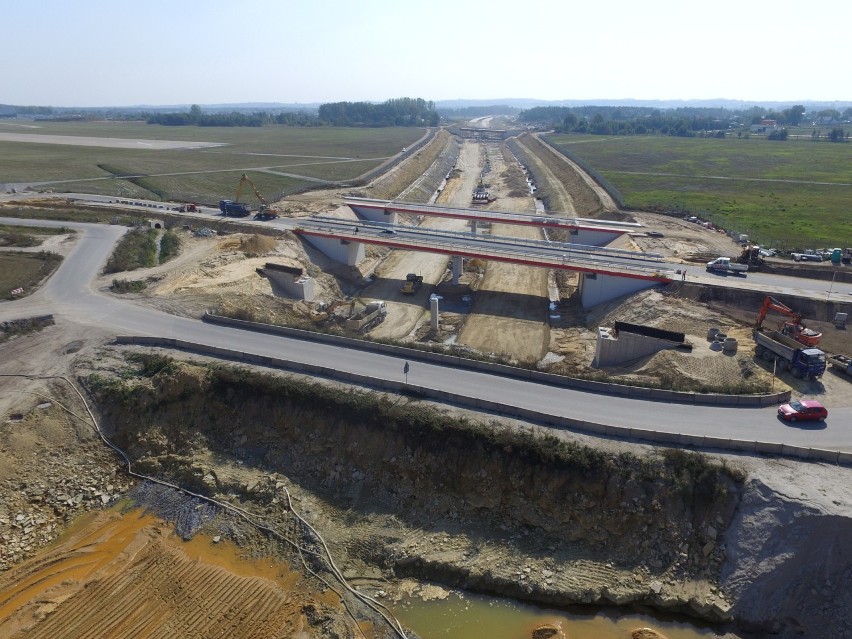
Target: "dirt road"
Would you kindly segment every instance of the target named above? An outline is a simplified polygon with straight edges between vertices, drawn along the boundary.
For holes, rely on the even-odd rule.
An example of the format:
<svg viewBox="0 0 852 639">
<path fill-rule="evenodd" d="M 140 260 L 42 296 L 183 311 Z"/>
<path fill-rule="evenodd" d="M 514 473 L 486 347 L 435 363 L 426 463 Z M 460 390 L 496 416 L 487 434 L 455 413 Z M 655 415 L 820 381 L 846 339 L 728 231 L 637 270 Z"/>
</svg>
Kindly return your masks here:
<svg viewBox="0 0 852 639">
<path fill-rule="evenodd" d="M 484 277 L 475 293 L 472 310 L 459 334 L 458 342 L 485 353 L 498 353 L 521 362 L 536 362 L 546 353 L 549 340 L 549 327 L 547 323 L 547 270 L 498 262 L 488 261 Z M 510 190 L 504 178 L 508 167 L 500 148 L 489 144 L 486 148 L 491 171 L 487 178 L 491 185 L 491 193 L 498 198 L 488 208 L 512 212 L 535 213 L 533 197 L 508 197 L 504 195 Z M 522 226 L 494 224 L 490 233 L 496 235 L 542 239 L 541 230 Z M 470 198 L 470 193 L 461 193 L 459 197 Z"/>
</svg>

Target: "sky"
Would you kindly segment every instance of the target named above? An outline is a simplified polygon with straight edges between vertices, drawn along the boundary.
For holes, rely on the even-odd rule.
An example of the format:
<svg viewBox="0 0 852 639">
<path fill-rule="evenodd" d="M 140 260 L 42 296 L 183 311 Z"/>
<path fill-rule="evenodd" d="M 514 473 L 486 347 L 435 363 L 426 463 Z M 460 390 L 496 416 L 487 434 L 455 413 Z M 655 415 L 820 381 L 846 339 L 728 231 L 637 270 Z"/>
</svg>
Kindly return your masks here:
<svg viewBox="0 0 852 639">
<path fill-rule="evenodd" d="M 142 2 L 87 0 L 0 0 L 3 35 L 0 105 L 109 106 L 246 103 L 251 102 L 314 103 L 341 101 L 381 101 L 402 96 L 429 100 L 527 98 L 549 100 L 640 99 L 659 100 L 727 98 L 749 101 L 852 101 L 852 85 L 847 81 L 852 3 L 847 0 L 814 2 L 727 0 L 700 3 L 681 0 L 376 0 L 146 0 Z"/>
</svg>

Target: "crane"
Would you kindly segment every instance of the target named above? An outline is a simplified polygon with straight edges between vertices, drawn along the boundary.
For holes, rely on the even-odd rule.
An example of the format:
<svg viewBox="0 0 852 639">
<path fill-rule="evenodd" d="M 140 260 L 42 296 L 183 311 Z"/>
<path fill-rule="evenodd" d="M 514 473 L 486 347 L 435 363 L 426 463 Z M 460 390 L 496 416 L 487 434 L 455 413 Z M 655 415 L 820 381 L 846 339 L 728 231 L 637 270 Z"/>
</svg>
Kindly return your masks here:
<svg viewBox="0 0 852 639">
<path fill-rule="evenodd" d="M 822 333 L 807 328 L 801 323 L 802 317 L 780 302 L 769 296 L 767 296 L 763 302 L 754 328 L 755 332 L 760 331 L 764 320 L 769 310 L 775 311 L 791 318 L 790 321 L 782 322 L 778 330 L 783 334 L 793 338 L 801 343 L 810 346 L 816 346 L 820 341 Z"/>
<path fill-rule="evenodd" d="M 239 202 L 240 196 L 245 183 L 249 185 L 260 203 L 260 207 L 255 217 L 257 219 L 262 219 L 264 220 L 277 218 L 279 216 L 270 207 L 268 203 L 258 190 L 252 180 L 244 172 L 241 176 L 236 193 L 235 202 Z"/>
</svg>

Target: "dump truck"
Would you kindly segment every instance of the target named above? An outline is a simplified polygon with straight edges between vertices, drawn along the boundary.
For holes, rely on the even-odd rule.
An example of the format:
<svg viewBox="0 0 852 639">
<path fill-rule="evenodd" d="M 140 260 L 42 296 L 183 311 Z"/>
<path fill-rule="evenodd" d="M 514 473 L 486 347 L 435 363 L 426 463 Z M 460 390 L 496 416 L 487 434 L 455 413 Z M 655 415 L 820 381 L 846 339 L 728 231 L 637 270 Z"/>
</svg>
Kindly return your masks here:
<svg viewBox="0 0 852 639">
<path fill-rule="evenodd" d="M 422 285 L 423 280 L 423 276 L 412 273 L 406 275 L 406 280 L 403 284 L 401 290 L 403 294 L 413 295 L 418 292 Z"/>
<path fill-rule="evenodd" d="M 795 378 L 804 378 L 815 379 L 822 376 L 826 368 L 826 354 L 820 349 L 807 347 L 793 339 L 777 331 L 755 331 L 754 336 L 756 344 L 754 354 L 768 362 L 775 361 L 776 371 L 789 371 Z"/>
<path fill-rule="evenodd" d="M 242 203 L 229 200 L 220 200 L 219 204 L 219 208 L 223 215 L 233 217 L 247 217 L 252 211 L 251 206 L 245 203 Z"/>
<path fill-rule="evenodd" d="M 345 327 L 346 331 L 354 333 L 366 331 L 383 321 L 387 313 L 386 301 L 375 300 L 368 303 L 363 310 L 346 321 Z"/>
<path fill-rule="evenodd" d="M 745 276 L 749 268 L 748 264 L 740 264 L 728 257 L 719 257 L 706 263 L 706 270 L 719 272 L 730 273 Z"/>
<path fill-rule="evenodd" d="M 844 355 L 834 355 L 828 358 L 828 361 L 831 365 L 833 369 L 845 374 L 852 380 L 852 357 Z"/>
</svg>

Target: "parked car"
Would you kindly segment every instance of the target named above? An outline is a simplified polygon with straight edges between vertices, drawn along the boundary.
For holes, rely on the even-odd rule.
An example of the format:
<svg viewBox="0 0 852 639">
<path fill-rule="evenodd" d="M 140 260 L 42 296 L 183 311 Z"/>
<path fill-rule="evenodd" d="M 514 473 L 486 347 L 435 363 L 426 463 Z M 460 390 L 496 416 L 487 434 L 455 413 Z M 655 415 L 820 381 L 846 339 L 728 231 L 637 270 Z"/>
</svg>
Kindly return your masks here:
<svg viewBox="0 0 852 639">
<path fill-rule="evenodd" d="M 792 400 L 790 403 L 779 406 L 778 411 L 778 416 L 783 420 L 792 422 L 801 421 L 818 421 L 826 419 L 828 414 L 827 410 L 819 401 L 813 400 Z"/>
<path fill-rule="evenodd" d="M 823 260 L 822 256 L 818 254 L 808 253 L 792 253 L 791 256 L 794 261 L 811 261 L 822 262 Z"/>
<path fill-rule="evenodd" d="M 647 231 L 646 233 L 647 237 L 660 238 L 664 237 L 664 233 L 657 231 Z"/>
</svg>

